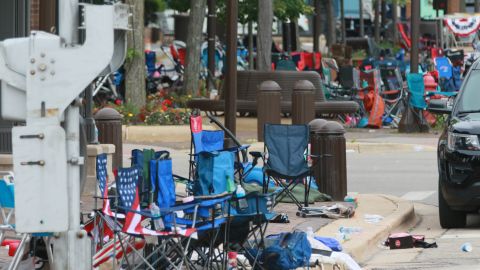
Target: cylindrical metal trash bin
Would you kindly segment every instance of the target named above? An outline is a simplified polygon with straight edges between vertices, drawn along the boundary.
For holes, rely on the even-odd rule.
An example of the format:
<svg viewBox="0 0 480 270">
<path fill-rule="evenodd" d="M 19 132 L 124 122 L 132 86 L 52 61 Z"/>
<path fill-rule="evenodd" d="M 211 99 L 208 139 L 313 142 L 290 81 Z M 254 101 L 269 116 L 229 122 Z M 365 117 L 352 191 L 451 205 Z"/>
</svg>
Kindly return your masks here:
<svg viewBox="0 0 480 270">
<path fill-rule="evenodd" d="M 111 144 L 115 145 L 115 152 L 113 156 L 112 165 L 113 169 L 117 168 L 122 167 L 122 157 L 123 153 L 122 140 L 122 116 L 119 112 L 114 109 L 110 108 L 103 108 L 96 113 L 94 117 L 98 131 L 98 139 L 99 143 L 104 144 Z"/>
<path fill-rule="evenodd" d="M 277 82 L 271 81 L 265 81 L 260 84 L 257 93 L 257 141 L 263 141 L 264 133 L 264 127 L 265 123 L 274 124 L 280 124 L 281 120 L 281 110 L 280 106 L 281 98 L 281 89 Z"/>
<path fill-rule="evenodd" d="M 306 80 L 300 80 L 295 83 L 292 93 L 292 124 L 307 124 L 315 118 L 315 87 L 310 81 Z"/>
<path fill-rule="evenodd" d="M 334 122 L 317 119 L 309 123 L 311 135 L 310 133 L 311 154 L 320 156 L 314 159 L 314 176 L 320 192 L 330 195 L 335 200 L 343 200 L 347 193 L 347 179 L 346 156 L 346 141 L 344 136 L 345 130 L 341 124 Z"/>
</svg>

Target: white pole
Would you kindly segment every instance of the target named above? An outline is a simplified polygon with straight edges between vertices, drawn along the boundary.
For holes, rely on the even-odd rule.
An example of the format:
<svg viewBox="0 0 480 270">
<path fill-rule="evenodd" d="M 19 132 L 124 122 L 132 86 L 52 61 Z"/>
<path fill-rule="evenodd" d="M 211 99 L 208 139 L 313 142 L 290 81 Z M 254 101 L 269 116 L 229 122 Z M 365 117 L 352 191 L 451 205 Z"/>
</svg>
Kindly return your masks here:
<svg viewBox="0 0 480 270">
<path fill-rule="evenodd" d="M 88 262 L 90 256 L 89 252 L 82 243 L 86 239 L 80 240 L 86 236 L 81 232 L 80 225 L 80 170 L 79 166 L 81 161 L 79 140 L 80 140 L 79 123 L 79 103 L 75 101 L 69 106 L 65 112 L 65 123 L 64 127 L 66 132 L 67 138 L 66 142 L 68 166 L 67 176 L 69 219 L 69 224 L 68 231 L 60 234 L 54 245 L 54 269 L 59 270 L 63 269 L 70 270 L 82 270 L 91 268 Z M 68 47 L 78 44 L 78 27 L 79 9 L 78 0 L 60 0 L 58 5 L 59 11 L 59 34 L 65 41 Z"/>
<path fill-rule="evenodd" d="M 78 43 L 78 35 L 77 28 L 78 30 L 79 13 L 79 9 L 78 0 L 58 0 L 59 28 L 59 33 L 60 37 L 64 38 L 66 43 L 69 45 L 73 45 Z"/>
</svg>

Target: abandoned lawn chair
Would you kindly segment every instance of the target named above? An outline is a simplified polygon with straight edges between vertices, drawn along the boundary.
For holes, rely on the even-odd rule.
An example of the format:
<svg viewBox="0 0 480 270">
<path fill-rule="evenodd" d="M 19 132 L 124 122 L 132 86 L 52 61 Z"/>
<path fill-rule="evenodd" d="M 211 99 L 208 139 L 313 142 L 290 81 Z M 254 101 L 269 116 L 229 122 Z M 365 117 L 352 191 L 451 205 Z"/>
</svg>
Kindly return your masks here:
<svg viewBox="0 0 480 270">
<path fill-rule="evenodd" d="M 145 241 L 131 238 L 127 235 L 121 232 L 121 228 L 125 218 L 124 214 L 119 212 L 111 207 L 111 201 L 115 201 L 118 197 L 109 195 L 109 186 L 107 166 L 107 154 L 99 154 L 96 159 L 96 178 L 100 195 L 95 197 L 95 208 L 93 212 L 93 217 L 84 224 L 84 228 L 92 239 L 93 245 L 93 257 L 92 261 L 93 267 L 98 267 L 113 258 L 120 259 L 124 256 L 124 251 L 131 254 L 132 248 L 123 251 L 120 240 L 125 241 L 129 239 L 132 243 L 136 250 L 141 250 L 145 245 Z M 97 208 L 97 199 L 101 200 L 102 204 L 100 209 Z"/>
<path fill-rule="evenodd" d="M 298 207 L 299 211 L 308 206 L 308 200 L 312 176 L 312 171 L 307 162 L 307 157 L 311 156 L 308 151 L 309 133 L 309 127 L 306 125 L 287 125 L 265 124 L 264 141 L 264 153 L 256 152 L 251 152 L 252 156 L 264 159 L 264 170 L 265 176 L 263 186 L 264 193 L 268 191 L 269 182 L 272 181 L 281 188 L 274 203 L 278 203 L 283 197 L 288 196 Z M 303 185 L 304 189 L 304 202 L 303 205 L 293 193 L 293 189 L 298 185 Z"/>
<path fill-rule="evenodd" d="M 128 269 L 137 269 L 145 267 L 154 270 L 161 265 L 162 269 L 170 268 L 181 269 L 187 261 L 186 255 L 191 239 L 196 236 L 196 228 L 195 228 L 198 204 L 194 203 L 178 205 L 170 208 L 163 208 L 159 209 L 159 213 L 154 213 L 148 209 L 141 209 L 138 187 L 139 180 L 141 181 L 142 173 L 139 168 L 123 168 L 118 170 L 118 175 L 116 181 L 116 185 L 119 198 L 119 209 L 125 210 L 125 221 L 122 228 L 122 232 L 135 238 L 145 239 L 146 238 L 157 238 L 158 244 L 151 250 L 138 251 L 133 241 L 123 241 L 119 239 L 123 250 L 127 250 L 131 249 L 134 256 L 130 256 L 126 253 L 122 260 L 126 264 Z M 182 226 L 176 223 L 178 213 L 183 213 L 188 209 L 192 216 L 193 223 L 192 227 Z M 155 228 L 156 222 L 150 221 L 162 220 L 165 228 Z M 138 255 L 140 262 L 136 260 Z"/>
<path fill-rule="evenodd" d="M 202 118 L 197 111 L 190 118 L 191 138 L 190 157 L 189 180 L 194 182 L 187 186 L 187 190 L 190 194 L 196 187 L 191 186 L 199 176 L 198 174 L 197 165 L 199 159 L 209 155 L 219 155 L 221 156 L 234 154 L 234 174 L 229 176 L 233 180 L 241 181 L 245 165 L 246 167 L 247 157 L 246 151 L 250 145 L 241 145 L 232 134 L 217 121 L 213 117 L 209 115 L 210 119 L 222 129 L 218 130 L 203 130 Z M 232 139 L 234 146 L 226 148 L 224 144 L 225 134 Z M 207 192 L 203 191 L 202 194 L 212 194 L 212 192 Z"/>
<path fill-rule="evenodd" d="M 197 237 L 191 240 L 190 246 L 186 245 L 187 258 L 190 258 L 186 266 L 195 269 L 199 267 L 211 269 L 214 267 L 217 269 L 223 269 L 226 263 L 226 254 L 225 249 L 221 250 L 219 247 L 225 247 L 225 229 L 227 221 L 226 206 L 231 197 L 231 195 L 217 188 L 219 183 L 210 181 L 205 185 L 194 185 L 199 189 L 195 191 L 192 203 L 197 204 L 198 208 L 196 219 L 192 219 L 192 210 L 185 210 L 186 217 L 180 218 L 176 218 L 176 224 L 181 226 L 194 227 L 197 232 Z M 175 183 L 173 178 L 172 169 L 172 161 L 169 156 L 169 152 L 164 151 L 160 158 L 151 160 L 150 165 L 151 184 L 157 205 L 162 209 L 175 207 L 176 201 Z M 166 227 L 173 223 L 173 214 L 163 216 L 163 221 Z M 199 166 L 203 167 L 203 156 L 200 156 L 198 162 Z M 229 169 L 233 175 L 233 157 L 229 160 L 232 165 Z M 218 181 L 218 176 L 213 178 Z M 205 180 L 203 176 L 199 178 Z M 215 185 L 215 189 L 210 188 Z"/>
</svg>

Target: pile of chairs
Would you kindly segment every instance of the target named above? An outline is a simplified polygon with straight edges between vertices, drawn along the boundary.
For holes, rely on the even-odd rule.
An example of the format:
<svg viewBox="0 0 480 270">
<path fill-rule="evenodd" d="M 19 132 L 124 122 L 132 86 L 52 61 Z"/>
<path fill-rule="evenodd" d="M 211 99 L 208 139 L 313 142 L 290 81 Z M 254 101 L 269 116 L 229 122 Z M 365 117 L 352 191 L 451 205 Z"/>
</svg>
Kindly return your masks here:
<svg viewBox="0 0 480 270">
<path fill-rule="evenodd" d="M 96 157 L 96 175 L 99 195 L 95 197 L 95 208 L 83 225 L 92 241 L 93 268 L 102 266 L 117 269 L 226 269 L 229 253 L 238 254 L 238 264 L 243 268 L 264 269 L 262 258 L 268 224 L 276 215 L 273 208 L 285 197 L 294 202 L 300 212 L 308 208 L 309 194 L 313 179 L 312 171 L 319 157 L 310 155 L 308 151 L 309 129 L 307 125 L 265 125 L 265 152 L 250 152 L 252 159 L 248 160 L 247 154 L 248 146 L 243 146 L 210 114 L 211 122 L 219 124 L 220 130 L 203 130 L 201 115 L 192 115 L 191 120 L 192 143 L 190 156 L 189 177 L 183 178 L 173 174 L 173 164 L 169 151 L 155 151 L 151 149 L 133 150 L 130 167 L 116 169 L 114 179 L 110 179 L 106 153 Z M 11 214 L 14 208 L 12 177 L 7 175 L 0 180 L 0 202 L 3 223 L 0 227 L 0 240 L 11 247 L 13 259 L 11 269 L 15 269 L 28 246 L 28 241 L 35 243 L 41 238 L 48 254 L 44 258 L 44 263 L 53 260 L 49 235 L 21 235 L 21 239 L 5 239 L 4 231 L 14 231 L 14 226 L 11 222 Z M 231 137 L 233 145 L 224 145 L 224 136 Z M 253 191 L 247 186 L 257 186 L 259 190 Z"/>
<path fill-rule="evenodd" d="M 222 125 L 220 130 L 203 130 L 202 119 L 199 115 L 192 115 L 191 120 L 192 139 L 190 156 L 189 177 L 183 178 L 173 174 L 173 164 L 168 152 L 145 149 L 132 151 L 131 167 L 118 169 L 115 181 L 109 181 L 106 166 L 106 155 L 97 156 L 97 178 L 103 206 L 94 212 L 93 218 L 84 224 L 94 243 L 94 268 L 109 262 L 118 268 L 139 269 L 225 269 L 229 252 L 237 252 L 240 266 L 262 269 L 261 253 L 268 224 L 276 215 L 272 209 L 282 197 L 288 197 L 295 202 L 299 209 L 307 207 L 311 178 L 311 169 L 305 155 L 308 148 L 308 125 L 266 125 L 265 130 L 266 153 L 251 152 L 253 160 L 249 162 L 246 157 L 247 146 L 239 145 L 238 141 L 231 147 L 224 147 L 224 137 L 228 131 Z M 259 179 L 248 181 L 262 183 L 259 190 L 240 195 L 236 192 L 244 186 L 248 175 L 258 170 L 262 171 Z M 294 194 L 294 187 L 300 187 L 304 193 L 300 201 Z M 260 158 L 264 163 L 264 169 L 258 167 Z M 288 154 L 281 150 L 289 147 Z"/>
</svg>

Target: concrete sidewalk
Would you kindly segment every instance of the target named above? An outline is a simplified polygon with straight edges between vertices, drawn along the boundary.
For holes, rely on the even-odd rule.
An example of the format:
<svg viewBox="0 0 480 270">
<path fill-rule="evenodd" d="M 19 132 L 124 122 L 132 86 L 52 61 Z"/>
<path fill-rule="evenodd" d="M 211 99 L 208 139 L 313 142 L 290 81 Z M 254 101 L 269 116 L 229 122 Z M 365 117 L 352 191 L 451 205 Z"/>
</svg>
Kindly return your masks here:
<svg viewBox="0 0 480 270">
<path fill-rule="evenodd" d="M 352 256 L 357 262 L 361 263 L 366 261 L 378 245 L 381 245 L 390 233 L 401 231 L 415 222 L 415 215 L 413 203 L 396 197 L 377 194 L 359 194 L 355 195 L 358 200 L 358 206 L 355 213 L 355 216 L 349 219 L 338 219 L 320 228 L 316 231 L 316 235 L 337 238 L 339 237 L 339 227 L 350 228 L 359 228 L 361 232 L 348 235 L 347 239 L 342 244 L 344 251 Z M 365 215 L 379 215 L 384 218 L 377 223 L 368 223 L 365 218 Z"/>
<path fill-rule="evenodd" d="M 435 151 L 439 135 L 434 133 L 410 134 L 401 134 L 395 129 L 383 128 L 385 129 L 348 129 L 345 135 L 347 143 L 347 149 L 353 150 L 359 152 L 398 151 L 418 151 L 419 149 L 429 151 Z M 129 144 L 136 144 L 157 146 L 179 150 L 189 149 L 191 136 L 189 124 L 179 126 L 123 126 L 123 142 Z M 242 143 L 252 145 L 253 148 L 263 149 L 263 144 L 257 146 L 257 118 L 239 117 L 237 120 L 237 137 Z M 211 124 L 208 119 L 204 118 L 203 127 L 206 130 L 219 129 L 215 124 Z M 282 123 L 287 124 L 291 123 L 291 119 L 287 118 L 282 118 Z M 220 122 L 224 122 L 222 118 L 219 118 Z"/>
</svg>

